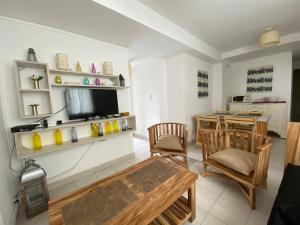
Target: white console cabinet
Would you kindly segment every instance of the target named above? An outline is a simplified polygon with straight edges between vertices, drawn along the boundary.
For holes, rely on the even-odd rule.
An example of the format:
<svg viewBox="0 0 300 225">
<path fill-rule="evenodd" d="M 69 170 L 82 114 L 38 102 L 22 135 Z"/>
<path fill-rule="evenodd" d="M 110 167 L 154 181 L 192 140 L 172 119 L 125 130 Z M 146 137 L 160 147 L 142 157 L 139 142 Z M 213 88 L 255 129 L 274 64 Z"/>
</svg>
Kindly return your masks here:
<svg viewBox="0 0 300 225">
<path fill-rule="evenodd" d="M 288 105 L 285 103 L 230 103 L 229 106 L 229 110 L 232 111 L 238 112 L 257 111 L 262 112 L 262 113 L 270 115 L 271 117 L 268 123 L 268 130 L 273 131 L 277 133 L 282 137 L 284 138 L 286 137 L 286 133 L 288 118 L 287 120 L 288 112 Z"/>
</svg>

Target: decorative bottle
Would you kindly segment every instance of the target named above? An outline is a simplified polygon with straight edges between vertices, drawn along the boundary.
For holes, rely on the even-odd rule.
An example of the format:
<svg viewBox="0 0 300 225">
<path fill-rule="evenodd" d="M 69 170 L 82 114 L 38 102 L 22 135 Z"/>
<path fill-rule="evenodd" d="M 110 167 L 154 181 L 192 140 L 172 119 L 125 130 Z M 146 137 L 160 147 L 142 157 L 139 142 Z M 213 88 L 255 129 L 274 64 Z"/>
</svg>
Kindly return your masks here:
<svg viewBox="0 0 300 225">
<path fill-rule="evenodd" d="M 89 80 L 86 76 L 83 80 L 84 85 L 89 85 Z"/>
<path fill-rule="evenodd" d="M 92 65 L 91 72 L 95 74 L 96 74 L 96 68 L 93 62 Z"/>
<path fill-rule="evenodd" d="M 60 130 L 61 129 L 56 129 L 55 136 L 55 141 L 56 145 L 62 145 L 63 141 L 62 140 L 62 134 Z"/>
<path fill-rule="evenodd" d="M 111 127 L 111 124 L 108 120 L 105 124 L 105 131 L 107 135 L 111 134 L 111 129 L 112 131 Z"/>
<path fill-rule="evenodd" d="M 80 61 L 77 61 L 76 68 L 76 72 L 82 72 L 81 66 L 79 62 Z"/>
<path fill-rule="evenodd" d="M 91 127 L 92 129 L 92 135 L 93 137 L 97 137 L 98 135 L 98 125 L 96 123 L 92 123 Z"/>
<path fill-rule="evenodd" d="M 122 121 L 122 131 L 126 131 L 127 129 L 127 121 L 128 120 L 124 119 Z"/>
<path fill-rule="evenodd" d="M 71 132 L 71 139 L 73 143 L 75 142 L 79 142 L 78 141 L 77 131 L 75 127 L 72 127 Z"/>
<path fill-rule="evenodd" d="M 119 131 L 119 125 L 117 120 L 114 120 L 113 125 L 113 127 L 114 133 L 118 133 Z"/>
<path fill-rule="evenodd" d="M 103 136 L 103 126 L 101 122 L 99 122 L 98 127 L 98 136 Z"/>
<path fill-rule="evenodd" d="M 34 133 L 32 139 L 33 137 L 33 149 L 36 150 L 40 150 L 42 147 L 41 136 L 37 133 L 36 132 Z"/>
</svg>

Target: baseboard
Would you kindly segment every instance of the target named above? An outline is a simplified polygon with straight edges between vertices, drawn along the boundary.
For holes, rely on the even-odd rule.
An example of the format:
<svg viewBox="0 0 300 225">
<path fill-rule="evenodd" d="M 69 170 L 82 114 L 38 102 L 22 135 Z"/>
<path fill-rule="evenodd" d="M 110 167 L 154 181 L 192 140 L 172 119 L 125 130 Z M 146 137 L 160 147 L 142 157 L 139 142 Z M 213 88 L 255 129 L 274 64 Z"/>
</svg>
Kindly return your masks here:
<svg viewBox="0 0 300 225">
<path fill-rule="evenodd" d="M 144 135 L 139 134 L 135 132 L 134 131 L 133 136 L 139 138 L 146 140 L 148 140 L 148 137 Z"/>
<path fill-rule="evenodd" d="M 125 155 L 110 161 L 102 164 L 98 166 L 91 168 L 81 172 L 59 180 L 53 182 L 49 181 L 47 181 L 48 183 L 49 189 L 51 189 L 51 186 L 59 186 L 70 183 L 76 180 L 80 179 L 80 177 L 82 177 L 86 176 L 86 174 L 92 173 L 93 170 L 99 170 L 104 169 L 108 167 L 112 166 L 126 160 L 133 159 L 135 158 L 135 154 L 133 151 L 132 153 Z"/>
</svg>

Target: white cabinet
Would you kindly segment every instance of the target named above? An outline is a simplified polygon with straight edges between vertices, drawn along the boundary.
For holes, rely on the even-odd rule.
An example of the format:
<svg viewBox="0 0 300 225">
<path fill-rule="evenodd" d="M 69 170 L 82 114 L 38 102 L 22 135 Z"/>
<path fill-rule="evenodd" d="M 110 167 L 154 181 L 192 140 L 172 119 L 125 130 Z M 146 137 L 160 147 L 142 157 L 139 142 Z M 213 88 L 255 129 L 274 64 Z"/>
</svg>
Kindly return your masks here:
<svg viewBox="0 0 300 225">
<path fill-rule="evenodd" d="M 277 133 L 282 137 L 285 138 L 286 136 L 287 122 L 287 115 L 288 105 L 285 103 L 256 103 L 258 104 L 252 103 L 254 104 L 248 103 L 230 103 L 229 106 L 229 110 L 232 111 L 238 112 L 257 111 L 262 112 L 262 113 L 270 115 L 271 117 L 268 123 L 268 130 L 273 131 Z"/>
</svg>

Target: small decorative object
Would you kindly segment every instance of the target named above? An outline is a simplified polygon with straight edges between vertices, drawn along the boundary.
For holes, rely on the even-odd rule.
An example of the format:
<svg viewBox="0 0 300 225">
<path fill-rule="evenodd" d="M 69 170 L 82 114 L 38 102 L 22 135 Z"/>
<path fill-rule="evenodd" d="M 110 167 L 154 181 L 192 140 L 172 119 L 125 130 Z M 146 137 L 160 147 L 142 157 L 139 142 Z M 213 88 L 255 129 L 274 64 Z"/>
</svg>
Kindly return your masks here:
<svg viewBox="0 0 300 225">
<path fill-rule="evenodd" d="M 56 129 L 55 136 L 55 144 L 58 145 L 62 145 L 62 134 L 60 130 L 61 129 Z"/>
<path fill-rule="evenodd" d="M 55 76 L 55 83 L 57 84 L 61 84 L 62 83 L 61 76 L 59 74 Z"/>
<path fill-rule="evenodd" d="M 124 119 L 122 121 L 122 131 L 126 131 L 127 129 L 127 121 L 128 120 Z"/>
<path fill-rule="evenodd" d="M 96 68 L 93 62 L 91 68 L 91 73 L 97 74 L 96 73 Z"/>
<path fill-rule="evenodd" d="M 40 214 L 48 209 L 48 203 L 49 197 L 47 183 L 46 178 L 46 174 L 45 170 L 35 163 L 35 160 L 31 159 L 25 160 L 25 167 L 22 171 L 20 177 L 21 191 L 23 202 L 25 206 L 25 211 L 28 219 Z"/>
<path fill-rule="evenodd" d="M 98 135 L 98 124 L 94 123 L 92 123 L 91 126 L 92 131 L 92 135 L 93 137 L 97 137 Z"/>
<path fill-rule="evenodd" d="M 103 136 L 103 126 L 101 122 L 99 122 L 98 127 L 98 136 Z"/>
<path fill-rule="evenodd" d="M 101 85 L 100 79 L 98 78 L 95 79 L 95 84 L 97 85 Z"/>
<path fill-rule="evenodd" d="M 75 127 L 72 127 L 71 130 L 71 139 L 73 143 L 75 142 L 79 142 L 78 141 L 77 131 Z"/>
<path fill-rule="evenodd" d="M 200 98 L 204 98 L 209 96 L 208 91 L 209 86 L 208 85 L 208 72 L 204 71 L 198 71 L 197 75 L 198 79 L 197 83 L 198 89 L 198 97 Z"/>
<path fill-rule="evenodd" d="M 40 150 L 42 148 L 42 144 L 40 135 L 36 132 L 35 132 L 32 137 L 33 145 L 33 149 L 36 150 Z"/>
<path fill-rule="evenodd" d="M 274 71 L 273 66 L 262 66 L 264 67 L 260 67 L 249 69 L 248 68 L 247 79 L 247 93 L 257 93 L 268 92 L 272 92 L 273 72 Z"/>
<path fill-rule="evenodd" d="M 103 73 L 106 75 L 113 75 L 113 69 L 112 62 L 104 62 L 103 65 Z"/>
<path fill-rule="evenodd" d="M 79 62 L 80 61 L 77 61 L 76 66 L 76 72 L 82 72 L 81 66 Z"/>
<path fill-rule="evenodd" d="M 56 123 L 56 125 L 62 125 L 62 120 L 57 120 Z"/>
<path fill-rule="evenodd" d="M 120 86 L 125 87 L 125 80 L 123 76 L 122 75 L 121 73 L 119 76 L 119 80 Z"/>
<path fill-rule="evenodd" d="M 27 61 L 36 62 L 37 62 L 37 59 L 36 54 L 33 48 L 28 48 L 27 55 Z"/>
<path fill-rule="evenodd" d="M 129 116 L 131 114 L 128 112 L 121 112 L 120 115 L 122 117 Z"/>
<path fill-rule="evenodd" d="M 107 135 L 111 134 L 111 129 L 112 131 L 111 127 L 111 124 L 108 120 L 105 124 L 105 132 Z"/>
<path fill-rule="evenodd" d="M 89 85 L 89 80 L 86 76 L 83 81 L 84 85 Z"/>
<path fill-rule="evenodd" d="M 38 76 L 38 77 L 33 74 L 31 78 L 33 82 L 34 88 L 35 89 L 40 89 L 39 82 L 39 81 L 43 79 L 43 76 Z"/>
<path fill-rule="evenodd" d="M 119 125 L 117 120 L 114 120 L 113 125 L 113 129 L 115 133 L 118 133 L 119 131 Z"/>
<path fill-rule="evenodd" d="M 61 53 L 57 53 L 56 56 L 56 65 L 57 69 L 65 70 L 69 70 L 68 55 L 66 54 Z"/>
<path fill-rule="evenodd" d="M 33 116 L 37 116 L 39 113 L 38 112 L 38 108 L 39 104 L 30 104 L 29 106 L 31 107 L 32 113 Z"/>
</svg>

